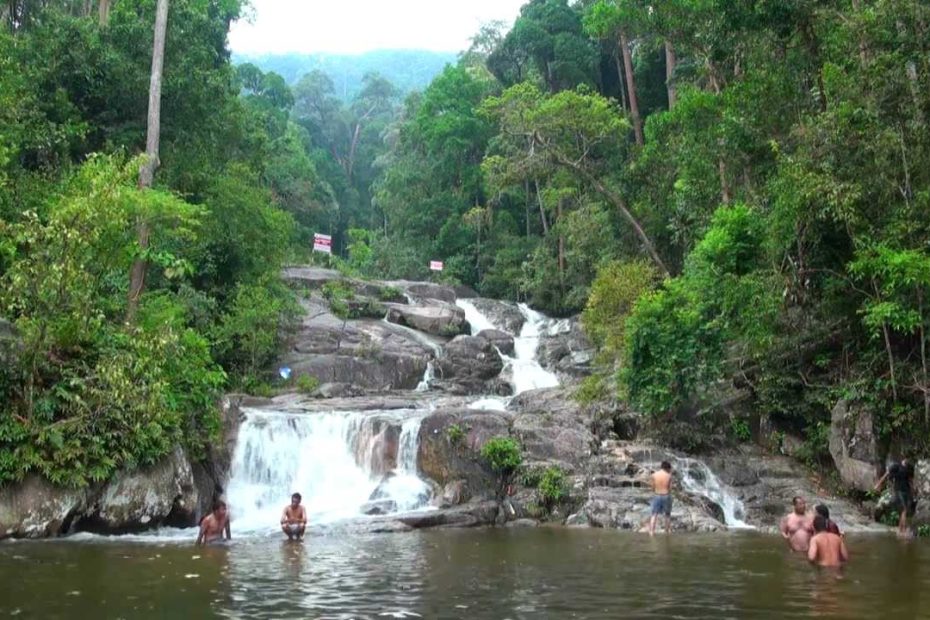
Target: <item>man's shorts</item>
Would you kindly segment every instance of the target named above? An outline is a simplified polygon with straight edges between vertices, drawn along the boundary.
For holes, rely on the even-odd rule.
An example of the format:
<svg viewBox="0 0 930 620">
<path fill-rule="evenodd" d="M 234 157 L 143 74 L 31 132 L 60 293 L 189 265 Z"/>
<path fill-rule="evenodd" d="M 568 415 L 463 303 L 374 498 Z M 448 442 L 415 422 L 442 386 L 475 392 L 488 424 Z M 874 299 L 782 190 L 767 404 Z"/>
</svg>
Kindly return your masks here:
<svg viewBox="0 0 930 620">
<path fill-rule="evenodd" d="M 299 535 L 304 526 L 300 524 L 296 523 L 285 524 L 285 530 L 289 533 L 295 535 Z"/>
<path fill-rule="evenodd" d="M 655 515 L 663 514 L 670 517 L 672 508 L 672 499 L 670 495 L 655 495 L 651 501 L 651 514 Z"/>
<path fill-rule="evenodd" d="M 912 516 L 916 509 L 916 502 L 913 498 L 911 493 L 903 490 L 895 490 L 893 494 L 893 507 L 900 512 L 905 511 L 908 516 Z"/>
</svg>

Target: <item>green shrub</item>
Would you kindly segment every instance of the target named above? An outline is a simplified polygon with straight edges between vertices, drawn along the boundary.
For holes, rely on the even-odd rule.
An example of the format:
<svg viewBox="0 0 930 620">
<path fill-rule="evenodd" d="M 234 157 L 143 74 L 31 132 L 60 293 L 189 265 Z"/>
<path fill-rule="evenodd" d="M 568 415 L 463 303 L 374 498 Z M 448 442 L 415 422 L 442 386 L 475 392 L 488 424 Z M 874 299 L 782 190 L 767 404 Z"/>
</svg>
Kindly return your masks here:
<svg viewBox="0 0 930 620">
<path fill-rule="evenodd" d="M 522 457 L 519 445 L 515 439 L 508 437 L 502 437 L 498 436 L 490 439 L 482 446 L 480 453 L 494 471 L 502 475 L 512 475 L 522 463 Z"/>
<path fill-rule="evenodd" d="M 540 467 L 523 467 L 520 474 L 520 481 L 523 486 L 530 488 L 535 488 L 540 484 L 545 470 Z"/>
<path fill-rule="evenodd" d="M 403 291 L 397 287 L 391 286 L 386 286 L 378 289 L 378 298 L 382 301 L 386 301 L 386 302 L 399 300 L 403 299 Z"/>
<path fill-rule="evenodd" d="M 298 391 L 304 394 L 313 394 L 320 386 L 320 382 L 317 377 L 305 374 L 297 377 L 296 384 Z"/>
<path fill-rule="evenodd" d="M 465 431 L 457 424 L 450 424 L 446 430 L 446 435 L 447 439 L 452 446 L 458 446 L 462 444 L 465 438 Z"/>
<path fill-rule="evenodd" d="M 564 472 L 558 466 L 550 466 L 545 471 L 542 476 L 538 486 L 538 492 L 545 506 L 549 508 L 563 499 L 567 494 L 567 490 Z"/>
<path fill-rule="evenodd" d="M 742 418 L 732 418 L 730 422 L 730 427 L 731 433 L 738 441 L 745 442 L 750 441 L 752 437 L 749 422 Z"/>
</svg>

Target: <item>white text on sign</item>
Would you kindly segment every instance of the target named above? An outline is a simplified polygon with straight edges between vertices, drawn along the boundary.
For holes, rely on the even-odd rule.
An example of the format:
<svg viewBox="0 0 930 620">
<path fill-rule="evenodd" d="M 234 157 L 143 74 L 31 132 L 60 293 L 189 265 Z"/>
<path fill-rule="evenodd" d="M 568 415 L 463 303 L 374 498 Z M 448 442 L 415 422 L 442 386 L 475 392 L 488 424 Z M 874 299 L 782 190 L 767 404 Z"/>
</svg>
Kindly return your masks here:
<svg viewBox="0 0 930 620">
<path fill-rule="evenodd" d="M 430 269 L 434 271 L 442 271 L 443 269 L 443 262 L 439 261 L 430 261 Z"/>
</svg>

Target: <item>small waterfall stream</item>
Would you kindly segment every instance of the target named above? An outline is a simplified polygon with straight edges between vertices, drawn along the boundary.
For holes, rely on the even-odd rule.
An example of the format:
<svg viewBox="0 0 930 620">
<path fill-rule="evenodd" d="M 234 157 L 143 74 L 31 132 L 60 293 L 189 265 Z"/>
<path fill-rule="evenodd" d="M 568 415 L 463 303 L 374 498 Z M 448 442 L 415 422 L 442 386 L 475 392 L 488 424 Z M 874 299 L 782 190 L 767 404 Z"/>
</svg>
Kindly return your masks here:
<svg viewBox="0 0 930 620">
<path fill-rule="evenodd" d="M 726 526 L 731 529 L 755 529 L 745 522 L 745 509 L 742 502 L 727 488 L 704 462 L 691 458 L 676 458 L 675 463 L 675 468 L 680 474 L 682 487 L 688 492 L 705 497 L 717 504 L 722 509 Z"/>
</svg>

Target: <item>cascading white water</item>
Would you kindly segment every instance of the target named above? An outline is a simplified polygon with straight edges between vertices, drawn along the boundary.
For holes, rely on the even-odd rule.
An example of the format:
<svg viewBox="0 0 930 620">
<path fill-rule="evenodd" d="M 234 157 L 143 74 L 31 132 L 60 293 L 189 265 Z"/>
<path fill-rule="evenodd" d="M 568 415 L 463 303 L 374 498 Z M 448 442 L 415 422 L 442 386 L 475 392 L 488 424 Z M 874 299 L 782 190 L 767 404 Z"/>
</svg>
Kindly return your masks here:
<svg viewBox="0 0 930 620">
<path fill-rule="evenodd" d="M 514 356 L 501 355 L 510 373 L 515 395 L 529 390 L 559 386 L 559 381 L 557 376 L 543 368 L 536 359 L 540 336 L 548 320 L 541 314 L 534 311 L 524 304 L 519 304 L 519 309 L 525 319 L 521 333 L 514 338 L 515 351 Z M 466 299 L 460 299 L 455 302 L 465 312 L 466 318 L 471 327 L 472 336 L 486 329 L 501 329 L 475 307 L 473 303 Z"/>
<path fill-rule="evenodd" d="M 686 491 L 705 497 L 719 505 L 723 511 L 726 525 L 731 529 L 755 529 L 743 520 L 745 516 L 745 509 L 741 501 L 726 487 L 706 464 L 699 460 L 688 458 L 676 458 L 676 470 L 680 472 L 682 485 Z"/>
<path fill-rule="evenodd" d="M 323 523 L 359 516 L 359 510 L 379 485 L 381 475 L 373 471 L 374 462 L 370 448 L 356 449 L 367 417 L 361 413 L 345 412 L 310 414 L 289 414 L 265 410 L 245 409 L 234 456 L 227 498 L 236 530 L 242 532 L 262 532 L 275 530 L 282 510 L 293 492 L 300 492 L 311 523 Z M 394 501 L 400 510 L 415 509 L 429 498 L 428 487 L 415 475 L 416 441 L 422 416 L 418 415 L 403 421 L 398 457 L 398 467 L 391 484 L 383 486 L 384 498 Z M 411 441 L 413 454 L 413 472 L 409 471 Z"/>
<path fill-rule="evenodd" d="M 407 511 L 422 507 L 428 502 L 430 494 L 429 486 L 417 475 L 418 436 L 421 422 L 421 418 L 413 418 L 405 421 L 402 426 L 398 444 L 397 463 L 397 469 L 393 476 L 388 479 L 382 488 L 387 499 L 394 502 L 398 510 Z"/>
<path fill-rule="evenodd" d="M 431 359 L 428 363 L 423 377 L 415 389 L 416 392 L 425 392 L 429 390 L 430 384 L 435 379 L 435 368 L 434 363 Z"/>
</svg>

